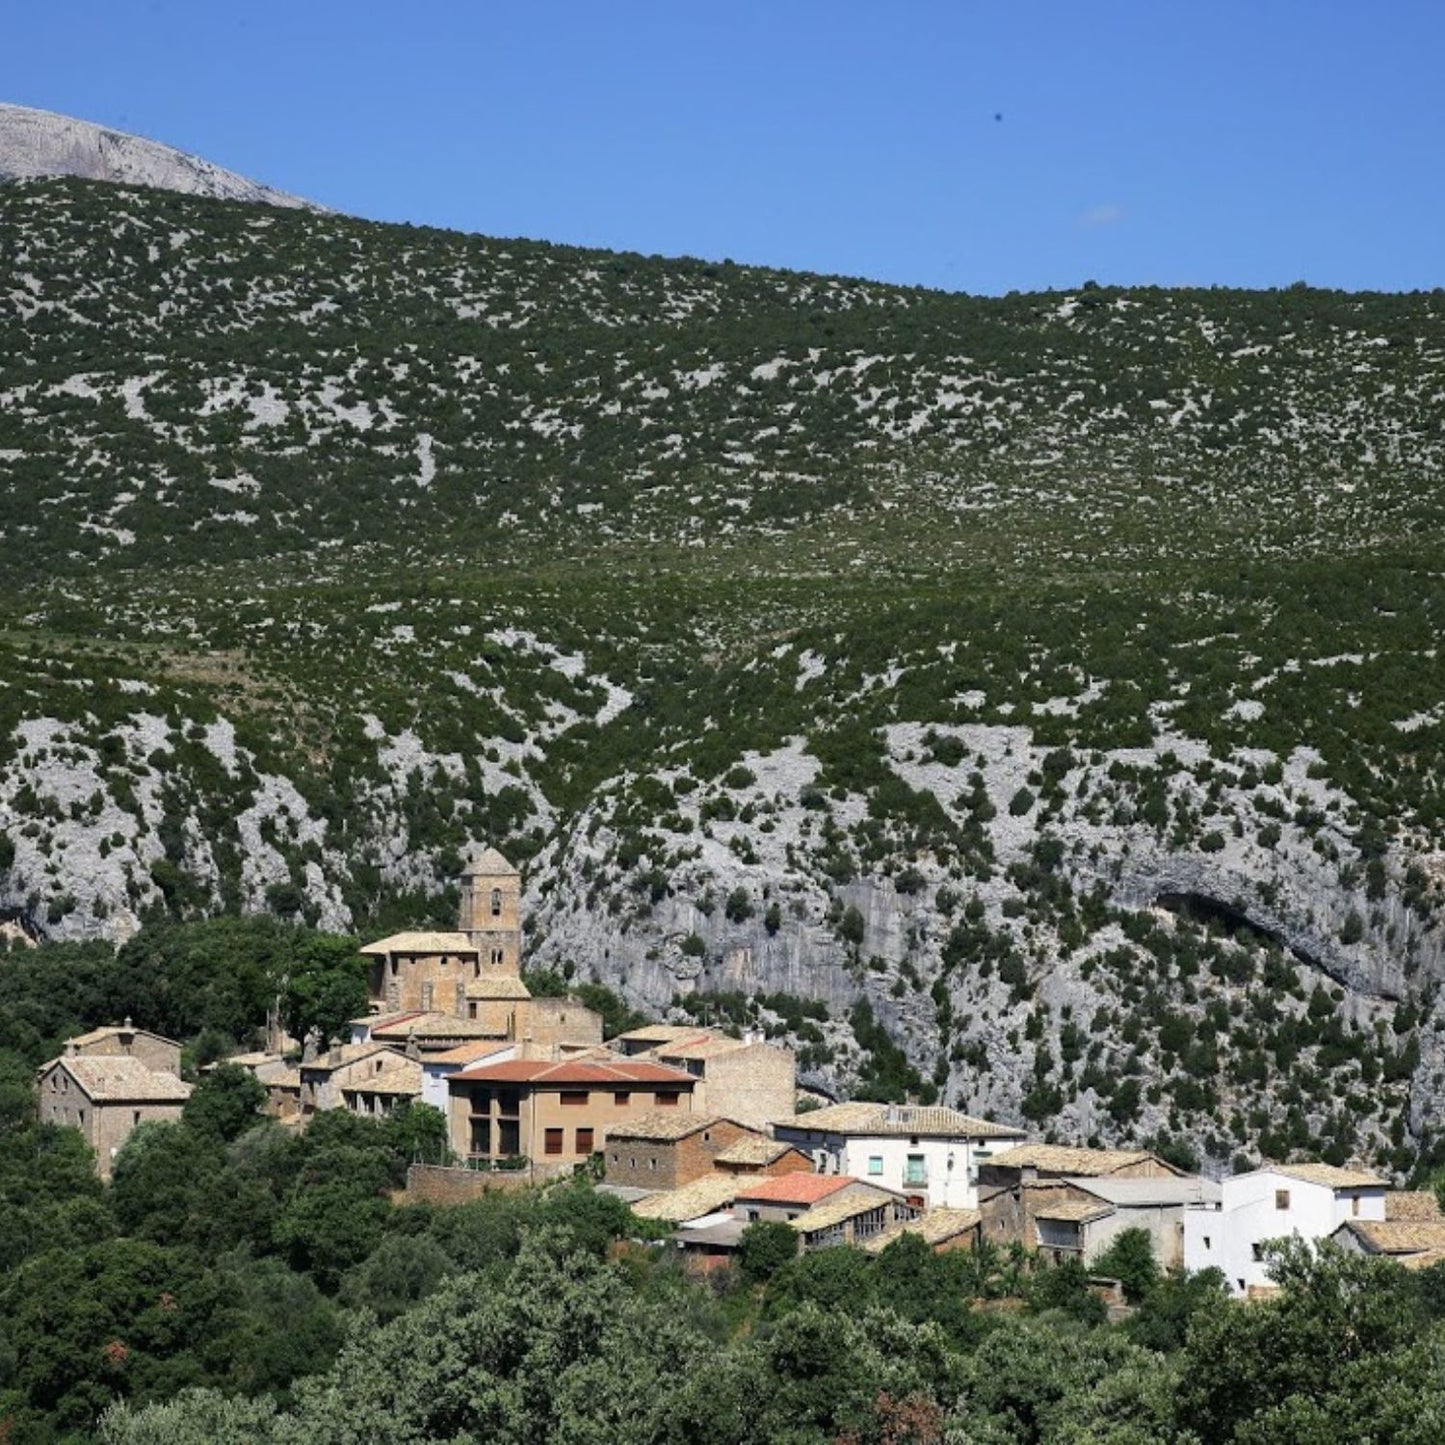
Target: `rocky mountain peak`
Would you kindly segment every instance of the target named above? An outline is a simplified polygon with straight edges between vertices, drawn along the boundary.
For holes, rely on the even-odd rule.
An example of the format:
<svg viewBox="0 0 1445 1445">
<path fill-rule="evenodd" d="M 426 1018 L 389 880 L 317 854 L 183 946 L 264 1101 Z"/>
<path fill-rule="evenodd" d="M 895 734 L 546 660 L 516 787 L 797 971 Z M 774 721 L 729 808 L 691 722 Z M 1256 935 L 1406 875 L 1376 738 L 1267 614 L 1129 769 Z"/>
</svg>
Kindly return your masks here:
<svg viewBox="0 0 1445 1445">
<path fill-rule="evenodd" d="M 0 104 L 0 180 L 69 176 L 118 184 L 144 186 L 219 199 L 319 210 L 313 203 L 264 185 L 169 146 L 75 118 L 12 104 Z"/>
</svg>

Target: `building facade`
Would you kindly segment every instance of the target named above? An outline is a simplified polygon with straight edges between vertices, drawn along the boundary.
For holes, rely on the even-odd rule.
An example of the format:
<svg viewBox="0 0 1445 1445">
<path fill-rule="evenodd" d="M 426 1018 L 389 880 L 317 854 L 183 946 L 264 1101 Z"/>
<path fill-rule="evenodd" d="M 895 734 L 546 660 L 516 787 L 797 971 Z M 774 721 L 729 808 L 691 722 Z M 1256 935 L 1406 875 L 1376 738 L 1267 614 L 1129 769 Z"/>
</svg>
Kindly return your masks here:
<svg viewBox="0 0 1445 1445">
<path fill-rule="evenodd" d="M 150 1069 L 137 1057 L 122 1055 L 74 1055 L 63 1056 L 42 1067 L 38 1077 L 40 1122 L 79 1129 L 95 1153 L 97 1173 L 109 1179 L 117 1155 L 135 1128 L 144 1123 L 178 1120 L 192 1087 L 167 1071 Z"/>
<path fill-rule="evenodd" d="M 671 1190 L 714 1172 L 719 1154 L 742 1142 L 764 1137 L 727 1118 L 701 1113 L 681 1113 L 674 1109 L 652 1112 L 613 1126 L 608 1132 L 605 1154 L 607 1183 L 632 1188 Z"/>
<path fill-rule="evenodd" d="M 845 1103 L 774 1122 L 773 1136 L 810 1154 L 819 1172 L 854 1176 L 910 1197 L 918 1207 L 974 1208 L 977 1202 L 977 1170 L 994 1156 L 1024 1141 L 1022 1129 L 976 1118 L 948 1108 L 890 1104 Z"/>
<path fill-rule="evenodd" d="M 451 1148 L 464 1158 L 490 1165 L 526 1157 L 535 1169 L 565 1172 L 602 1150 L 611 1128 L 623 1126 L 651 1110 L 691 1113 L 695 1081 L 690 1075 L 648 1061 L 619 1059 L 614 1062 L 591 1060 L 485 1062 L 459 1071 L 450 1078 L 448 1119 Z"/>
<path fill-rule="evenodd" d="M 1232 1294 L 1242 1296 L 1274 1287 L 1268 1273 L 1268 1241 L 1285 1238 L 1321 1240 L 1351 1220 L 1385 1221 L 1387 1188 L 1385 1181 L 1367 1172 L 1314 1163 L 1266 1167 L 1223 1180 L 1219 1203 L 1187 1209 L 1184 1215 L 1184 1266 L 1190 1273 L 1213 1267 L 1222 1270 Z"/>
<path fill-rule="evenodd" d="M 755 1129 L 766 1130 L 775 1120 L 792 1116 L 796 1106 L 796 1061 L 792 1050 L 755 1036 L 736 1038 L 715 1029 L 655 1024 L 620 1036 L 611 1042 L 614 1049 L 628 1057 L 649 1059 L 691 1074 L 697 1081 L 696 1108 L 727 1117 Z"/>
</svg>

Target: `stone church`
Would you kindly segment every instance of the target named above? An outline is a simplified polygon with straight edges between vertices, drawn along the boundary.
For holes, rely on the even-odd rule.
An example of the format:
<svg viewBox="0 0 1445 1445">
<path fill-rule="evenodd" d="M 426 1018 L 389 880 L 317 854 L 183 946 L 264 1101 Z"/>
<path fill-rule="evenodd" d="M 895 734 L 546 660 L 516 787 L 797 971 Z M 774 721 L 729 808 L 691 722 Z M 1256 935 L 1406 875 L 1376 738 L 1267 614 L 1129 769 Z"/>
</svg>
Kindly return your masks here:
<svg viewBox="0 0 1445 1445">
<path fill-rule="evenodd" d="M 521 874 L 494 848 L 489 847 L 468 861 L 460 878 L 459 928 L 454 932 L 403 932 L 364 946 L 361 951 L 370 963 L 368 982 L 371 1009 L 377 1017 L 442 1015 L 471 1027 L 457 1031 L 470 1036 L 513 1040 L 548 1048 L 561 1045 L 584 1046 L 601 1042 L 601 1017 L 570 999 L 534 999 L 521 976 Z M 416 1034 L 428 1031 L 413 1024 Z"/>
</svg>

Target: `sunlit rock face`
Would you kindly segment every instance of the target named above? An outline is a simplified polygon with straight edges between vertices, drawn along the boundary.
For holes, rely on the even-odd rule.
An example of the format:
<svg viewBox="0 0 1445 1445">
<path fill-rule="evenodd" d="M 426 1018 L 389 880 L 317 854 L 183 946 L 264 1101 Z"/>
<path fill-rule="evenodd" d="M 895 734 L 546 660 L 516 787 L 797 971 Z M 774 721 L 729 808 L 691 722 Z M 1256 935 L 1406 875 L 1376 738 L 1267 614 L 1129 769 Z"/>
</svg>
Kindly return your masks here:
<svg viewBox="0 0 1445 1445">
<path fill-rule="evenodd" d="M 305 200 L 274 189 L 168 146 L 81 120 L 31 108 L 0 103 L 0 179 L 28 179 L 57 176 L 69 176 L 126 185 L 151 187 L 213 198 L 288 207 L 319 209 Z"/>
</svg>

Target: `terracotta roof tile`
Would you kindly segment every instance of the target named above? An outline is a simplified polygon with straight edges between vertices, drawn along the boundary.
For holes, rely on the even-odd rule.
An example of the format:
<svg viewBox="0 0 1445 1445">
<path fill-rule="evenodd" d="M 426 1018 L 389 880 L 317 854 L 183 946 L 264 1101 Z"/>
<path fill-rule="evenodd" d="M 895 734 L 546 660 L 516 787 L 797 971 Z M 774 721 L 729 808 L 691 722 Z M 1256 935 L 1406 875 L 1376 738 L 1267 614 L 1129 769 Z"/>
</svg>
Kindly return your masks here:
<svg viewBox="0 0 1445 1445">
<path fill-rule="evenodd" d="M 462 876 L 495 875 L 519 876 L 519 870 L 508 861 L 495 847 L 487 846 L 480 851 L 469 856 L 465 863 Z"/>
<path fill-rule="evenodd" d="M 446 1050 L 432 1053 L 423 1059 L 423 1065 L 441 1064 L 463 1066 L 478 1063 L 487 1058 L 507 1053 L 516 1047 L 515 1043 L 508 1041 L 496 1041 L 478 1040 Z"/>
<path fill-rule="evenodd" d="M 673 1109 L 649 1111 L 629 1120 L 608 1127 L 607 1136 L 609 1141 L 635 1140 L 669 1142 L 681 1140 L 725 1121 L 718 1115 L 688 1113 Z"/>
<path fill-rule="evenodd" d="M 838 1192 L 789 1222 L 796 1231 L 803 1234 L 809 1234 L 832 1227 L 895 1202 L 899 1196 L 859 1181 L 851 1181 L 857 1185 L 857 1189 Z"/>
<path fill-rule="evenodd" d="M 957 1137 L 985 1139 L 1023 1137 L 1024 1129 L 977 1118 L 946 1107 L 859 1102 L 847 1102 L 774 1121 L 775 1127 L 855 1135 Z"/>
<path fill-rule="evenodd" d="M 869 1253 L 880 1253 L 895 1240 L 905 1234 L 918 1234 L 929 1246 L 940 1244 L 975 1230 L 981 1222 L 981 1212 L 976 1209 L 966 1210 L 946 1208 L 934 1208 L 912 1220 L 894 1222 L 881 1234 L 867 1241 L 862 1247 Z"/>
<path fill-rule="evenodd" d="M 498 975 L 489 978 L 485 977 L 468 982 L 465 987 L 465 997 L 470 1000 L 519 1000 L 531 998 L 530 988 L 519 978 L 508 975 Z"/>
<path fill-rule="evenodd" d="M 535 1086 L 572 1085 L 604 1088 L 629 1085 L 660 1085 L 691 1089 L 697 1081 L 689 1074 L 650 1062 L 627 1060 L 605 1063 L 591 1060 L 581 1061 L 567 1060 L 559 1062 L 513 1060 L 472 1066 L 453 1076 L 453 1081 L 528 1084 Z"/>
<path fill-rule="evenodd" d="M 422 1088 L 422 1073 L 420 1063 L 410 1060 L 403 1060 L 389 1065 L 377 1073 L 343 1085 L 343 1093 L 370 1093 L 412 1096 L 419 1096 Z"/>
<path fill-rule="evenodd" d="M 1179 1175 L 1183 1172 L 1166 1164 L 1146 1150 L 1122 1151 L 1039 1144 L 1023 1144 L 996 1155 L 986 1162 L 989 1167 L 1016 1168 L 1031 1168 L 1062 1175 L 1089 1176 L 1109 1174 L 1152 1161 L 1170 1173 Z"/>
<path fill-rule="evenodd" d="M 54 1060 L 42 1069 L 42 1075 L 48 1075 L 56 1066 L 65 1069 L 90 1099 L 96 1102 L 166 1102 L 183 1103 L 191 1094 L 191 1086 L 169 1073 L 152 1070 L 133 1057 L 124 1055 L 76 1055 Z"/>
<path fill-rule="evenodd" d="M 715 1163 L 724 1165 L 765 1166 L 774 1162 L 785 1154 L 794 1151 L 793 1145 L 761 1135 L 750 1135 L 739 1139 L 715 1156 Z"/>
<path fill-rule="evenodd" d="M 1346 1222 L 1342 1228 L 1350 1230 L 1371 1252 L 1390 1255 L 1417 1253 L 1427 1250 L 1445 1250 L 1445 1219 L 1437 1218 L 1433 1220 L 1386 1220 L 1380 1221 L 1353 1219 Z"/>
<path fill-rule="evenodd" d="M 1113 1212 L 1113 1205 L 1096 1200 L 1081 1200 L 1063 1198 L 1030 1205 L 1030 1211 L 1035 1218 L 1063 1222 L 1084 1222 L 1095 1218 L 1107 1216 Z"/>
<path fill-rule="evenodd" d="M 1438 1197 L 1431 1191 L 1406 1191 L 1390 1190 L 1385 1194 L 1386 1217 L 1387 1221 L 1406 1220 L 1432 1220 L 1442 1218 Z"/>
<path fill-rule="evenodd" d="M 67 1045 L 83 1046 L 107 1041 L 123 1034 L 135 1037 L 145 1037 L 179 1047 L 176 1041 L 146 1029 L 120 1026 L 102 1026 L 66 1040 Z"/>
<path fill-rule="evenodd" d="M 652 1194 L 632 1205 L 633 1212 L 640 1217 L 675 1223 L 701 1218 L 734 1203 L 741 1180 L 737 1176 L 722 1174 L 708 1174 L 677 1189 Z"/>
<path fill-rule="evenodd" d="M 366 945 L 359 950 L 365 956 L 383 956 L 394 953 L 424 956 L 441 955 L 478 955 L 478 949 L 471 942 L 467 934 L 458 932 L 417 931 L 399 933 Z"/>
<path fill-rule="evenodd" d="M 1333 1189 L 1344 1189 L 1368 1187 L 1383 1188 L 1386 1181 L 1367 1171 L 1347 1169 L 1316 1162 L 1292 1164 L 1267 1166 L 1262 1172 L 1275 1172 L 1304 1182 L 1318 1184 Z"/>
<path fill-rule="evenodd" d="M 684 1026 L 660 1024 L 653 1024 L 631 1030 L 617 1036 L 613 1043 L 628 1042 L 655 1044 L 670 1043 L 679 1039 L 697 1037 L 700 1031 L 696 1026 Z"/>
<path fill-rule="evenodd" d="M 839 1191 L 861 1182 L 851 1176 L 811 1174 L 800 1172 L 764 1178 L 751 1178 L 744 1176 L 734 1179 L 737 1186 L 737 1199 L 785 1205 L 796 1204 L 811 1206 Z"/>
</svg>

